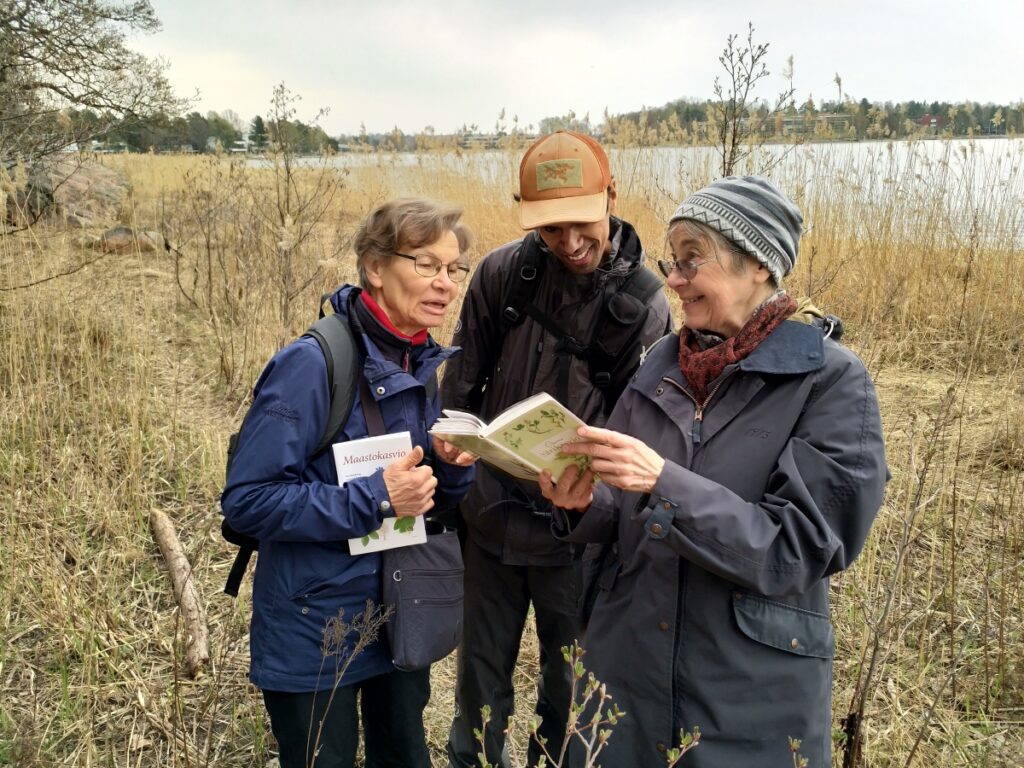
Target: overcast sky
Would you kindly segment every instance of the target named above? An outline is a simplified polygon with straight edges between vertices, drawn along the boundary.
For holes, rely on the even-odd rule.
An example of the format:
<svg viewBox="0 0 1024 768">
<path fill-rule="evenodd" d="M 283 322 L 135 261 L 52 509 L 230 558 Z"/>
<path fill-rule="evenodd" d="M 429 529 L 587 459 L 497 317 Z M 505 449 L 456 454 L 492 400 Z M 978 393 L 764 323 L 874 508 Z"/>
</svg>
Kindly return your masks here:
<svg viewBox="0 0 1024 768">
<path fill-rule="evenodd" d="M 247 123 L 255 114 L 266 114 L 273 86 L 281 81 L 302 97 L 297 118 L 309 121 L 322 106 L 331 110 L 319 123 L 331 134 L 357 133 L 362 122 L 370 132 L 385 132 L 396 126 L 411 134 L 432 125 L 439 134 L 476 123 L 483 130 L 492 130 L 501 111 L 518 116 L 521 128 L 572 110 L 599 122 L 606 107 L 612 115 L 662 104 L 681 97 L 709 98 L 720 67 L 717 58 L 729 33 L 745 33 L 748 20 L 754 23 L 756 40 L 771 43 L 767 60 L 771 74 L 757 93 L 767 99 L 786 86 L 781 74 L 788 56 L 793 55 L 798 100 L 836 98 L 835 73 L 841 75 L 844 92 L 857 99 L 886 100 L 1013 102 L 1024 100 L 1024 0 L 859 0 L 855 2 L 788 0 L 566 0 L 359 0 L 150 0 L 164 26 L 156 35 L 132 38 L 133 46 L 148 55 L 160 55 L 170 63 L 170 79 L 182 96 L 199 92 L 198 111 L 234 109 Z"/>
</svg>

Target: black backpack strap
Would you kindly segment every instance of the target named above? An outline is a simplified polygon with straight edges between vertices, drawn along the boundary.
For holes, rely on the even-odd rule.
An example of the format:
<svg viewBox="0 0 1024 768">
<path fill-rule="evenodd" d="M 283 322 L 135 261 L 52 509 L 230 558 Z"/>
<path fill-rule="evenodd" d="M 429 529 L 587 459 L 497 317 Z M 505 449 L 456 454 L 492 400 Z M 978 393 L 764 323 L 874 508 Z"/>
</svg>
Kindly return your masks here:
<svg viewBox="0 0 1024 768">
<path fill-rule="evenodd" d="M 545 266 L 546 261 L 537 244 L 537 235 L 531 232 L 527 234 L 522 243 L 513 255 L 507 283 L 501 297 L 493 337 L 481 347 L 486 356 L 479 364 L 474 385 L 467 394 L 467 402 L 463 405 L 472 412 L 479 413 L 482 406 L 483 394 L 499 362 L 507 333 L 525 317 L 525 308 L 530 305 Z"/>
<path fill-rule="evenodd" d="M 241 583 L 253 554 L 258 548 L 250 543 L 238 544 L 239 547 L 225 583 L 224 593 L 232 597 L 237 597 Z M 235 533 L 224 521 L 222 525 L 222 535 L 230 541 L 228 531 Z"/>
<path fill-rule="evenodd" d="M 549 258 L 541 249 L 538 235 L 532 231 L 524 239 L 514 258 L 508 289 L 502 301 L 501 324 L 502 332 L 494 347 L 489 364 L 482 367 L 478 385 L 474 391 L 479 391 L 493 373 L 507 332 L 528 316 L 556 340 L 555 352 L 558 358 L 555 398 L 564 403 L 568 402 L 569 376 L 572 357 L 588 361 L 590 380 L 603 392 L 606 414 L 610 412 L 638 364 L 641 351 L 637 341 L 646 321 L 650 301 L 663 286 L 663 282 L 639 261 L 618 288 L 607 293 L 589 340 L 580 340 L 568 334 L 546 314 L 535 306 L 533 298 Z M 637 236 L 631 227 L 623 236 L 636 239 L 635 249 L 643 253 Z"/>
<path fill-rule="evenodd" d="M 569 376 L 572 357 L 587 359 L 588 345 L 569 335 L 545 313 L 538 309 L 533 300 L 549 258 L 541 249 L 539 237 L 534 231 L 524 238 L 515 260 L 510 288 L 503 302 L 502 321 L 504 331 L 502 338 L 510 329 L 528 315 L 556 340 L 555 352 L 558 360 L 555 398 L 564 403 L 568 402 Z"/>
<path fill-rule="evenodd" d="M 326 315 L 325 310 L 325 306 L 330 306 L 329 300 L 334 293 L 323 293 L 320 298 L 319 310 L 318 319 L 323 319 Z"/>
<path fill-rule="evenodd" d="M 347 421 L 352 408 L 359 362 L 355 339 L 348 323 L 339 314 L 332 314 L 321 318 L 304 333 L 317 341 L 325 357 L 330 397 L 330 408 L 327 425 L 321 438 L 312 455 L 317 455 L 327 448 Z"/>
<path fill-rule="evenodd" d="M 620 292 L 636 297 L 646 306 L 652 298 L 664 286 L 664 281 L 642 264 L 638 264 L 628 277 Z"/>
<path fill-rule="evenodd" d="M 532 300 L 542 277 L 547 263 L 547 258 L 541 251 L 536 233 L 531 232 L 524 239 L 514 258 L 509 290 L 503 298 L 501 320 L 504 331 L 521 322 L 528 308 L 532 306 Z"/>
<path fill-rule="evenodd" d="M 617 290 L 608 294 L 593 331 L 589 357 L 590 378 L 604 394 L 604 405 L 606 416 L 610 413 L 640 361 L 642 349 L 638 342 L 649 312 L 650 301 L 662 287 L 663 282 L 639 262 Z"/>
</svg>

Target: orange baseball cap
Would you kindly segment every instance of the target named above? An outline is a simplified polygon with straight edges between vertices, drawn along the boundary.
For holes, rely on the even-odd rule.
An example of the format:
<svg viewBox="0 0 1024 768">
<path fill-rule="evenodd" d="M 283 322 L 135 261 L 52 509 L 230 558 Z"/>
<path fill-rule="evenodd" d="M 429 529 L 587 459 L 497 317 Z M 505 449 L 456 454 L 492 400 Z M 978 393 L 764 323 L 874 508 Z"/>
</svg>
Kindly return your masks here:
<svg viewBox="0 0 1024 768">
<path fill-rule="evenodd" d="M 520 164 L 520 221 L 523 229 L 531 229 L 555 223 L 589 223 L 599 221 L 608 214 L 607 192 L 612 180 L 608 158 L 601 146 L 590 136 L 572 131 L 559 131 L 539 139 L 527 150 Z"/>
</svg>

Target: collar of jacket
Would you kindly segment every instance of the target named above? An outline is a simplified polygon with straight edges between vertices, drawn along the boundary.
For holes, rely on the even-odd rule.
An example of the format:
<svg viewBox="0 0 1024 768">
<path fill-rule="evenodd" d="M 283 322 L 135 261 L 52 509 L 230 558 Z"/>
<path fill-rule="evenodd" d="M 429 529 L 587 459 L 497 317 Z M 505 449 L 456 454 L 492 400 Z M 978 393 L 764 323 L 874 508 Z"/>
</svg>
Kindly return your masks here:
<svg viewBox="0 0 1024 768">
<path fill-rule="evenodd" d="M 824 366 L 824 331 L 820 324 L 788 320 L 779 325 L 749 356 L 738 362 L 739 369 L 749 372 L 790 375 L 803 374 L 818 370 Z M 646 390 L 655 387 L 665 374 L 666 368 L 678 370 L 678 356 L 679 334 L 675 332 L 663 337 L 649 350 L 649 354 L 633 380 L 637 387 Z"/>
<path fill-rule="evenodd" d="M 406 372 L 397 364 L 387 359 L 369 336 L 364 331 L 360 330 L 361 347 L 367 352 L 364 362 L 364 372 L 369 382 L 376 382 L 388 376 L 399 374 L 411 375 L 420 383 L 425 384 L 443 362 L 455 354 L 462 351 L 460 347 L 442 347 L 428 334 L 425 343 L 410 348 L 410 371 Z M 356 298 L 363 290 L 357 286 L 346 284 L 333 293 L 329 300 L 335 312 L 350 321 L 350 300 Z"/>
<path fill-rule="evenodd" d="M 824 338 L 822 329 L 818 323 L 809 323 L 797 320 L 788 320 L 783 322 L 749 355 L 739 362 L 740 369 L 745 371 L 774 374 L 804 374 L 820 369 L 824 364 Z"/>
</svg>

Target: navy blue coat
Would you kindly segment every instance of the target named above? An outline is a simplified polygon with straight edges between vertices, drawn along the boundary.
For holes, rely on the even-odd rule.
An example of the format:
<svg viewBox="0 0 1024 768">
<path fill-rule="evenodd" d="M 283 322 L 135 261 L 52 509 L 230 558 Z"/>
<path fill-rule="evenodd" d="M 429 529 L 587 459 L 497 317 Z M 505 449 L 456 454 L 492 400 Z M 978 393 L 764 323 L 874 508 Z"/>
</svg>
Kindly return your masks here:
<svg viewBox="0 0 1024 768">
<path fill-rule="evenodd" d="M 390 502 L 381 470 L 338 487 L 331 450 L 311 457 L 327 423 L 329 404 L 325 358 L 315 340 L 301 337 L 274 355 L 257 381 L 250 413 L 244 423 L 221 500 L 223 515 L 236 530 L 261 541 L 254 576 L 250 680 L 261 689 L 289 692 L 309 692 L 333 687 L 336 658 L 323 659 L 323 633 L 327 620 L 343 609 L 347 620 L 364 609 L 367 599 L 381 605 L 380 554 L 348 555 L 346 540 L 375 530 L 390 512 Z M 409 373 L 384 358 L 371 340 L 363 334 L 367 355 L 363 363 L 364 374 L 377 400 L 388 432 L 411 431 L 413 445 L 421 445 L 430 456 L 428 429 L 440 414 L 437 393 L 427 402 L 425 385 L 441 363 L 458 349 L 441 347 L 432 340 L 411 350 Z M 434 510 L 452 507 L 470 487 L 474 469 L 454 467 L 439 460 L 433 464 L 438 481 Z M 346 685 L 393 669 L 385 643 L 379 640 L 352 660 L 341 682 Z M 368 434 L 357 388 L 351 415 L 334 442 L 363 438 Z M 343 286 L 331 299 L 334 309 L 348 319 L 348 298 L 355 287 Z"/>
</svg>

